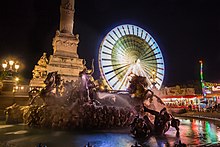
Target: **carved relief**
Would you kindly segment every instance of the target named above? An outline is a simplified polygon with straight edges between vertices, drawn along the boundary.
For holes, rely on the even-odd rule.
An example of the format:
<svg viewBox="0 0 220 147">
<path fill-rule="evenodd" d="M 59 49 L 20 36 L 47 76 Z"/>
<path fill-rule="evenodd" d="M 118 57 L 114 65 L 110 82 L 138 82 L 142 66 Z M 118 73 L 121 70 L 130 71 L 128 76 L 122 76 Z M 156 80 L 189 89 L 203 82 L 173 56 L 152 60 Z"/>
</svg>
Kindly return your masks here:
<svg viewBox="0 0 220 147">
<path fill-rule="evenodd" d="M 77 44 L 73 41 L 67 40 L 57 40 L 53 43 L 55 43 L 60 46 L 71 47 L 75 46 Z"/>
<path fill-rule="evenodd" d="M 73 10 L 73 6 L 71 5 L 69 1 L 67 3 L 63 5 L 63 7 L 64 9 Z"/>
<path fill-rule="evenodd" d="M 64 10 L 64 13 L 68 15 L 72 14 L 74 12 L 71 10 Z"/>
</svg>

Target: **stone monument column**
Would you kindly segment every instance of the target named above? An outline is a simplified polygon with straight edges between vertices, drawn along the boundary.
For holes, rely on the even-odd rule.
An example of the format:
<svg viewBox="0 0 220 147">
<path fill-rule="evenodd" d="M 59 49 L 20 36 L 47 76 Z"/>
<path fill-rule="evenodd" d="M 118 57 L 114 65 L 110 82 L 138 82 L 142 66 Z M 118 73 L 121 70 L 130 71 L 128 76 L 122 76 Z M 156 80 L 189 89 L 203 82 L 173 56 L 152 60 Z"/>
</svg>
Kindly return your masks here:
<svg viewBox="0 0 220 147">
<path fill-rule="evenodd" d="M 61 0 L 60 11 L 60 26 L 59 30 L 56 31 L 56 35 L 53 39 L 53 44 L 52 42 L 53 48 L 53 55 L 50 56 L 49 63 L 47 67 L 47 72 L 50 73 L 48 72 L 58 71 L 58 74 L 60 74 L 62 79 L 65 81 L 77 80 L 79 76 L 79 72 L 83 70 L 84 66 L 83 63 L 83 59 L 79 59 L 77 52 L 77 49 L 79 41 L 79 36 L 78 34 L 74 35 L 73 33 L 74 21 L 74 12 L 75 12 L 74 8 L 75 0 Z"/>
<path fill-rule="evenodd" d="M 77 49 L 79 41 L 79 36 L 78 34 L 74 35 L 73 33 L 74 21 L 74 12 L 75 12 L 74 8 L 75 0 L 61 0 L 60 11 L 60 26 L 59 30 L 56 31 L 56 35 L 53 39 L 53 55 L 50 55 L 49 62 L 48 61 L 46 57 L 46 53 L 44 53 L 40 60 L 39 60 L 37 65 L 34 68 L 33 73 L 33 77 L 29 84 L 31 88 L 42 88 L 45 86 L 44 81 L 47 76 L 48 73 L 56 71 L 61 75 L 61 79 L 65 81 L 77 80 L 79 76 L 79 73 L 85 68 L 83 63 L 83 59 L 78 58 Z"/>
<path fill-rule="evenodd" d="M 63 33 L 67 33 L 71 34 L 73 33 L 74 19 L 74 10 L 75 12 L 74 7 L 75 1 L 73 0 L 63 0 L 61 1 L 60 12 L 60 32 Z"/>
</svg>

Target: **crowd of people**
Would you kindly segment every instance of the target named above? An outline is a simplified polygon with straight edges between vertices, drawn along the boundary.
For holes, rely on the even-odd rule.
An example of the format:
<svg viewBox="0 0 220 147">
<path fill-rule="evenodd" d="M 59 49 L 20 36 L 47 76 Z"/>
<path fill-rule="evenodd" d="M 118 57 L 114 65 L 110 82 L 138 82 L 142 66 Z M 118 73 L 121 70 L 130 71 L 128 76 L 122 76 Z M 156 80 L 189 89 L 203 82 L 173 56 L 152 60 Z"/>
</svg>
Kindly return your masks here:
<svg viewBox="0 0 220 147">
<path fill-rule="evenodd" d="M 197 104 L 196 105 L 194 104 L 184 104 L 180 105 L 182 104 L 170 103 L 166 103 L 166 107 L 169 108 L 173 109 L 174 108 L 181 109 L 185 109 L 185 111 L 194 112 L 220 112 L 220 104 L 214 104 L 216 103 L 212 104 L 214 103 L 207 105 L 209 104 L 199 104 L 201 105 Z"/>
</svg>

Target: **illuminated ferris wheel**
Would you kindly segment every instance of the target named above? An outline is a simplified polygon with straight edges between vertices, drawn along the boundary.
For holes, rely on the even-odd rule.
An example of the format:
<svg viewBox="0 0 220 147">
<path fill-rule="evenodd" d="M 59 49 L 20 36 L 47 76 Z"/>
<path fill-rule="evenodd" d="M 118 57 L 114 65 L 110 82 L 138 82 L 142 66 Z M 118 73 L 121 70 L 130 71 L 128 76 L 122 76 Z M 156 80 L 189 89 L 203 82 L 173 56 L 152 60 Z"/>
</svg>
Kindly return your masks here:
<svg viewBox="0 0 220 147">
<path fill-rule="evenodd" d="M 105 37 L 102 42 L 100 46 L 99 53 L 99 66 L 101 75 L 105 80 L 109 87 L 114 90 L 126 90 L 129 85 L 129 82 L 133 74 L 146 77 L 149 87 L 155 85 L 157 89 L 160 89 L 164 78 L 164 72 L 165 70 L 163 57 L 160 49 L 156 42 L 150 34 L 143 29 L 137 26 L 128 24 L 124 24 L 116 27 L 109 32 Z"/>
</svg>

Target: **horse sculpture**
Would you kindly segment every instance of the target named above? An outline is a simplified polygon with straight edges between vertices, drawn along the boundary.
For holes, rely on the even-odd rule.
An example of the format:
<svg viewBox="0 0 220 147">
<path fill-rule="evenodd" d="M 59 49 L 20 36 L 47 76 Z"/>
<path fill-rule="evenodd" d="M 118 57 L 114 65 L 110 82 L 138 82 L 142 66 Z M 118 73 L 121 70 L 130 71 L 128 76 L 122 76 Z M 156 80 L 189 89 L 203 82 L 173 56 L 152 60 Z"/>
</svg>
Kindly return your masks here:
<svg viewBox="0 0 220 147">
<path fill-rule="evenodd" d="M 31 91 L 29 93 L 31 97 L 30 104 L 33 104 L 35 102 L 36 98 L 42 98 L 44 104 L 46 104 L 46 102 L 45 98 L 51 96 L 56 96 L 54 95 L 58 94 L 58 88 L 61 83 L 61 79 L 60 75 L 59 75 L 56 70 L 56 72 L 50 72 L 47 76 L 47 77 L 44 82 L 46 85 L 41 91 L 37 91 L 37 94 L 34 96 L 33 97 L 31 93 L 36 89 L 34 89 Z M 56 89 L 56 92 L 55 93 L 51 92 L 55 89 Z"/>
<path fill-rule="evenodd" d="M 143 104 L 145 100 L 149 100 L 150 104 L 151 103 L 153 102 L 153 98 L 156 98 L 157 102 L 164 106 L 166 105 L 164 103 L 157 95 L 156 96 L 152 90 L 148 89 L 148 84 L 146 78 L 147 77 L 137 76 L 139 75 L 134 75 L 131 80 L 129 85 L 128 90 L 131 96 L 134 100 L 137 105 L 142 105 L 142 102 Z"/>
<path fill-rule="evenodd" d="M 129 92 L 134 99 L 135 103 L 137 104 L 136 106 L 138 115 L 133 121 L 131 124 L 131 132 L 135 137 L 139 138 L 146 137 L 153 134 L 160 135 L 164 134 L 165 133 L 169 130 L 170 126 L 176 128 L 177 132 L 177 137 L 179 134 L 179 120 L 174 118 L 171 114 L 168 113 L 162 100 L 156 95 L 154 93 L 152 90 L 148 89 L 148 84 L 145 77 L 135 75 L 131 78 L 129 89 L 128 87 Z M 163 110 L 162 108 L 159 112 L 155 110 L 147 108 L 148 107 L 144 106 L 144 101 L 148 99 L 151 104 L 153 102 L 153 98 L 156 98 L 157 102 L 163 105 Z M 152 124 L 152 122 L 145 113 L 146 112 L 147 112 L 152 115 L 154 115 L 154 121 Z M 144 116 L 139 118 L 139 114 Z"/>
<path fill-rule="evenodd" d="M 150 114 L 155 116 L 153 123 L 151 121 L 148 116 L 149 115 L 144 115 L 144 117 L 139 117 L 139 115 L 134 118 L 132 123 L 130 124 L 131 128 L 131 133 L 137 138 L 145 138 L 152 135 L 162 135 L 166 133 L 169 129 L 171 125 L 173 127 L 177 130 L 176 135 L 178 137 L 180 132 L 179 131 L 179 127 L 180 123 L 179 119 L 175 119 L 172 115 L 167 112 L 166 108 L 164 108 L 159 112 L 149 109 L 143 105 L 144 111 L 150 113 Z"/>
</svg>

